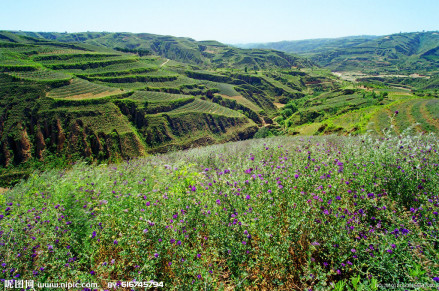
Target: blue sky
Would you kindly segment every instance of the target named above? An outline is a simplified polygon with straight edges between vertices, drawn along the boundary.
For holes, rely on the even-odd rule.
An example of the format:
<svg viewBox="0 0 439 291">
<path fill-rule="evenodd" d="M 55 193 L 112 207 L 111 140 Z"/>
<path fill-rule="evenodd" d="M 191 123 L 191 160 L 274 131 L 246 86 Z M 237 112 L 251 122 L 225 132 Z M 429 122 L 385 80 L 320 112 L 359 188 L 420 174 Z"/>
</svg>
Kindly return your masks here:
<svg viewBox="0 0 439 291">
<path fill-rule="evenodd" d="M 227 43 L 263 42 L 346 36 L 353 35 L 380 35 L 403 32 L 439 30 L 439 0 L 283 0 L 225 0 L 221 1 L 211 0 L 104 0 L 68 0 L 0 0 L 0 29 L 12 30 L 72 32 L 93 31 L 128 32 L 145 32 L 149 33 L 191 37 L 197 40 L 208 40 L 212 39 Z"/>
</svg>

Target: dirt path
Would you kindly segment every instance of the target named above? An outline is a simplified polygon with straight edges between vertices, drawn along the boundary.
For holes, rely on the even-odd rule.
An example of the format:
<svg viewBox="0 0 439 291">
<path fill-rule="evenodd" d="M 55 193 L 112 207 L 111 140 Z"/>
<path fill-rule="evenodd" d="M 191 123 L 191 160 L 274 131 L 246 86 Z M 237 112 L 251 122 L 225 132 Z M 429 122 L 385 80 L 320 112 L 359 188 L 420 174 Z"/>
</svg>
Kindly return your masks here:
<svg viewBox="0 0 439 291">
<path fill-rule="evenodd" d="M 8 191 L 10 189 L 6 188 L 1 188 L 0 186 L 0 194 L 2 194 Z"/>
<path fill-rule="evenodd" d="M 171 59 L 167 59 L 165 62 L 160 65 L 160 67 L 162 67 L 167 64 L 170 60 Z"/>
</svg>

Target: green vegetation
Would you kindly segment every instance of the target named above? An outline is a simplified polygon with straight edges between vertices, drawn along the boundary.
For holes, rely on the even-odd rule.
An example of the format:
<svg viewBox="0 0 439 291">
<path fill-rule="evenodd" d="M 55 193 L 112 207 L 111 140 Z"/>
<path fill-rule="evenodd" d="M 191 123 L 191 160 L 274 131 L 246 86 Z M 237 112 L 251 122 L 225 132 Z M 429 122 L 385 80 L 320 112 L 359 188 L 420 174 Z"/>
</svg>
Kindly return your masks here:
<svg viewBox="0 0 439 291">
<path fill-rule="evenodd" d="M 269 100 L 264 100 L 276 86 L 264 84 L 259 77 L 241 72 L 205 70 L 160 58 L 137 49 L 122 49 L 114 50 L 82 43 L 68 44 L 19 35 L 9 32 L 1 32 L 2 39 L 0 49 L 2 61 L 1 68 L 2 97 L 0 154 L 2 185 L 6 186 L 29 174 L 32 169 L 63 166 L 82 157 L 89 162 L 115 161 L 144 155 L 149 152 L 162 152 L 168 150 L 248 138 L 252 137 L 264 119 L 268 120 L 276 113 Z M 244 87 L 243 91 L 249 99 L 245 99 L 235 88 L 238 84 Z M 239 99 L 240 103 L 214 95 L 216 93 Z M 217 76 L 219 79 L 197 78 L 198 74 Z M 268 115 L 263 109 L 268 108 Z"/>
<path fill-rule="evenodd" d="M 244 70 L 246 67 L 258 70 L 276 67 L 290 68 L 292 66 L 307 67 L 313 64 L 306 59 L 273 50 L 245 50 L 232 47 L 213 41 L 206 41 L 198 42 L 192 39 L 158 35 L 143 33 L 139 34 L 127 33 L 93 33 L 95 32 L 67 34 L 56 33 L 14 32 L 18 34 L 36 38 L 55 40 L 59 42 L 74 43 L 80 42 L 96 46 L 114 49 L 122 52 L 133 53 L 139 55 L 143 55 L 151 53 L 165 58 L 206 68 L 238 68 Z"/>
<path fill-rule="evenodd" d="M 276 289 L 281 290 L 305 289 L 326 290 L 365 290 L 378 290 L 378 284 L 434 284 L 439 281 L 438 234 L 438 194 L 439 189 L 437 139 L 429 136 L 407 136 L 393 137 L 389 135 L 384 138 L 361 137 L 282 137 L 217 145 L 115 164 L 91 167 L 79 162 L 68 171 L 54 170 L 32 174 L 29 179 L 1 196 L 0 217 L 0 258 L 5 279 L 35 280 L 39 282 L 96 282 L 102 290 L 115 281 L 144 282 L 151 280 L 163 283 L 164 288 L 174 290 Z"/>
<path fill-rule="evenodd" d="M 351 37 L 335 39 L 322 39 L 299 41 L 287 41 L 275 43 L 247 45 L 243 47 L 256 48 L 270 48 L 292 53 L 297 53 L 308 57 L 318 64 L 334 71 L 361 71 L 370 74 L 384 73 L 399 74 L 438 72 L 439 58 L 439 33 L 436 31 L 426 32 L 402 33 L 379 37 L 375 36 L 367 36 Z"/>
<path fill-rule="evenodd" d="M 3 88 L 0 130 L 0 175 L 5 186 L 42 165 L 64 165 L 83 157 L 89 162 L 115 161 L 153 153 L 250 138 L 289 134 L 360 134 L 369 131 L 381 136 L 386 128 L 393 128 L 398 135 L 407 129 L 417 132 L 437 132 L 436 98 L 438 94 L 438 75 L 427 67 L 434 63 L 435 33 L 394 35 L 387 38 L 363 37 L 303 44 L 302 51 L 313 50 L 307 55 L 315 60 L 329 51 L 345 50 L 355 56 L 360 47 L 375 44 L 364 67 L 366 72 L 369 65 L 386 74 L 376 76 L 350 72 L 342 73 L 340 78 L 305 58 L 273 50 L 250 50 L 234 48 L 214 41 L 198 42 L 190 39 L 146 34 L 116 33 L 42 33 L 1 31 L 0 36 L 0 75 Z M 381 54 L 382 46 L 411 58 L 405 64 L 417 70 L 412 64 L 423 53 L 426 75 L 404 75 L 390 74 L 396 65 L 403 74 L 402 57 L 384 69 L 372 64 L 375 60 L 373 54 Z M 341 59 L 343 54 L 335 53 L 333 58 L 326 58 L 348 69 L 354 69 L 353 62 Z M 395 110 L 400 113 L 391 119 Z M 325 67 L 332 68 L 328 62 Z"/>
<path fill-rule="evenodd" d="M 87 99 L 91 99 L 111 95 L 117 94 L 121 92 L 121 90 L 92 83 L 84 80 L 78 79 L 73 79 L 71 83 L 67 85 L 54 89 L 48 92 L 47 96 L 53 98 L 63 98 L 75 100 Z"/>
<path fill-rule="evenodd" d="M 234 48 L 217 42 L 148 34 L 116 33 L 44 33 L 0 31 L 0 209 L 0 257 L 3 279 L 35 280 L 39 282 L 97 282 L 103 290 L 114 280 L 134 282 L 160 281 L 166 289 L 221 290 L 259 289 L 276 290 L 377 290 L 380 284 L 431 284 L 438 281 L 438 145 L 439 121 L 438 34 L 430 32 L 392 35 L 384 37 L 358 37 L 279 44 L 284 48 L 306 54 L 310 59 L 274 50 Z M 330 135 L 346 136 L 291 137 L 286 135 Z M 240 142 L 201 148 L 194 148 L 231 141 Z M 334 75 L 329 69 L 343 71 Z"/>
</svg>

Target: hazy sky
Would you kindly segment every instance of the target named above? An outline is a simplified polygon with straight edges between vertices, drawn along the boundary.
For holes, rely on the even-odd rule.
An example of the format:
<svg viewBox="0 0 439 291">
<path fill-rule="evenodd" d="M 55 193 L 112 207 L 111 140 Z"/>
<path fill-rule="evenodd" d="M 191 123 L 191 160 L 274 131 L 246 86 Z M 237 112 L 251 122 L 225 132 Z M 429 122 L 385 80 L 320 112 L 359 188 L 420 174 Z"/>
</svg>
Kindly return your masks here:
<svg viewBox="0 0 439 291">
<path fill-rule="evenodd" d="M 380 35 L 403 32 L 439 30 L 439 0 L 265 0 L 179 0 L 72 0 L 58 0 L 54 1 L 44 0 L 0 0 L 0 30 L 11 30 L 71 32 L 94 31 L 125 32 L 145 32 L 149 33 L 191 37 L 197 40 L 208 40 L 212 39 L 227 43 L 263 42 L 357 35 Z"/>
</svg>

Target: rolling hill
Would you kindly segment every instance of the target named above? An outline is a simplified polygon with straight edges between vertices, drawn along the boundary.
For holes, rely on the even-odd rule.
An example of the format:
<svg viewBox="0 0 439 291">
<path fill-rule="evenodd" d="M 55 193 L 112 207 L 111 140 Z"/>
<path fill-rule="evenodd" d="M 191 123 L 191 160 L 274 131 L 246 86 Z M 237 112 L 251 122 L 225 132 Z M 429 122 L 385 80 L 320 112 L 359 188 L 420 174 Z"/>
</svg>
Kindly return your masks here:
<svg viewBox="0 0 439 291">
<path fill-rule="evenodd" d="M 83 158 L 89 161 L 115 161 L 153 153 L 250 138 L 262 127 L 268 126 L 277 128 L 272 119 L 278 115 L 278 108 L 275 104 L 284 104 L 294 99 L 301 98 L 310 92 L 339 86 L 336 78 L 325 72 L 312 72 L 313 64 L 305 59 L 278 52 L 259 53 L 258 51 L 229 48 L 217 43 L 209 44 L 207 50 L 212 50 L 212 46 L 220 46 L 222 65 L 219 67 L 210 63 L 215 58 L 209 59 L 201 54 L 200 65 L 193 65 L 198 61 L 179 62 L 171 59 L 170 50 L 164 59 L 159 53 L 144 50 L 142 41 L 135 49 L 111 48 L 101 44 L 82 39 L 76 39 L 81 42 L 51 40 L 4 31 L 0 35 L 0 173 L 3 181 L 11 181 L 35 168 L 52 163 L 67 163 Z M 239 59 L 251 56 L 257 67 L 248 67 L 250 63 L 242 62 L 238 65 Z M 180 40 L 198 47 L 199 43 L 186 39 Z M 309 65 L 309 71 L 305 72 L 298 67 Z M 239 53 L 224 56 L 226 50 Z"/>
<path fill-rule="evenodd" d="M 139 34 L 129 33 L 108 33 L 104 32 L 70 33 L 46 33 L 24 32 L 14 32 L 19 35 L 43 39 L 68 43 L 81 43 L 128 52 L 140 52 L 144 54 L 153 54 L 176 61 L 186 63 L 205 68 L 242 68 L 246 67 L 257 70 L 262 69 L 282 67 L 283 68 L 290 68 L 291 66 L 304 67 L 312 66 L 312 63 L 307 59 L 279 51 L 273 50 L 246 50 L 228 46 L 216 41 L 196 41 L 190 38 L 167 36 L 143 33 Z"/>
<path fill-rule="evenodd" d="M 420 73 L 437 72 L 439 67 L 439 32 L 435 31 L 423 32 L 402 33 L 383 36 L 358 36 L 333 39 L 321 39 L 297 41 L 289 41 L 261 44 L 240 45 L 243 47 L 274 49 L 309 56 L 311 60 L 324 67 L 336 71 L 361 71 L 367 73 Z"/>
<path fill-rule="evenodd" d="M 378 38 L 378 36 L 347 36 L 349 37 L 333 38 L 329 38 L 313 39 L 290 41 L 285 41 L 265 43 L 260 43 L 238 44 L 236 46 L 241 48 L 250 49 L 273 49 L 281 51 L 299 54 L 310 55 L 324 52 L 330 50 L 337 49 L 341 49 L 351 47 L 362 44 L 368 41 Z"/>
</svg>

